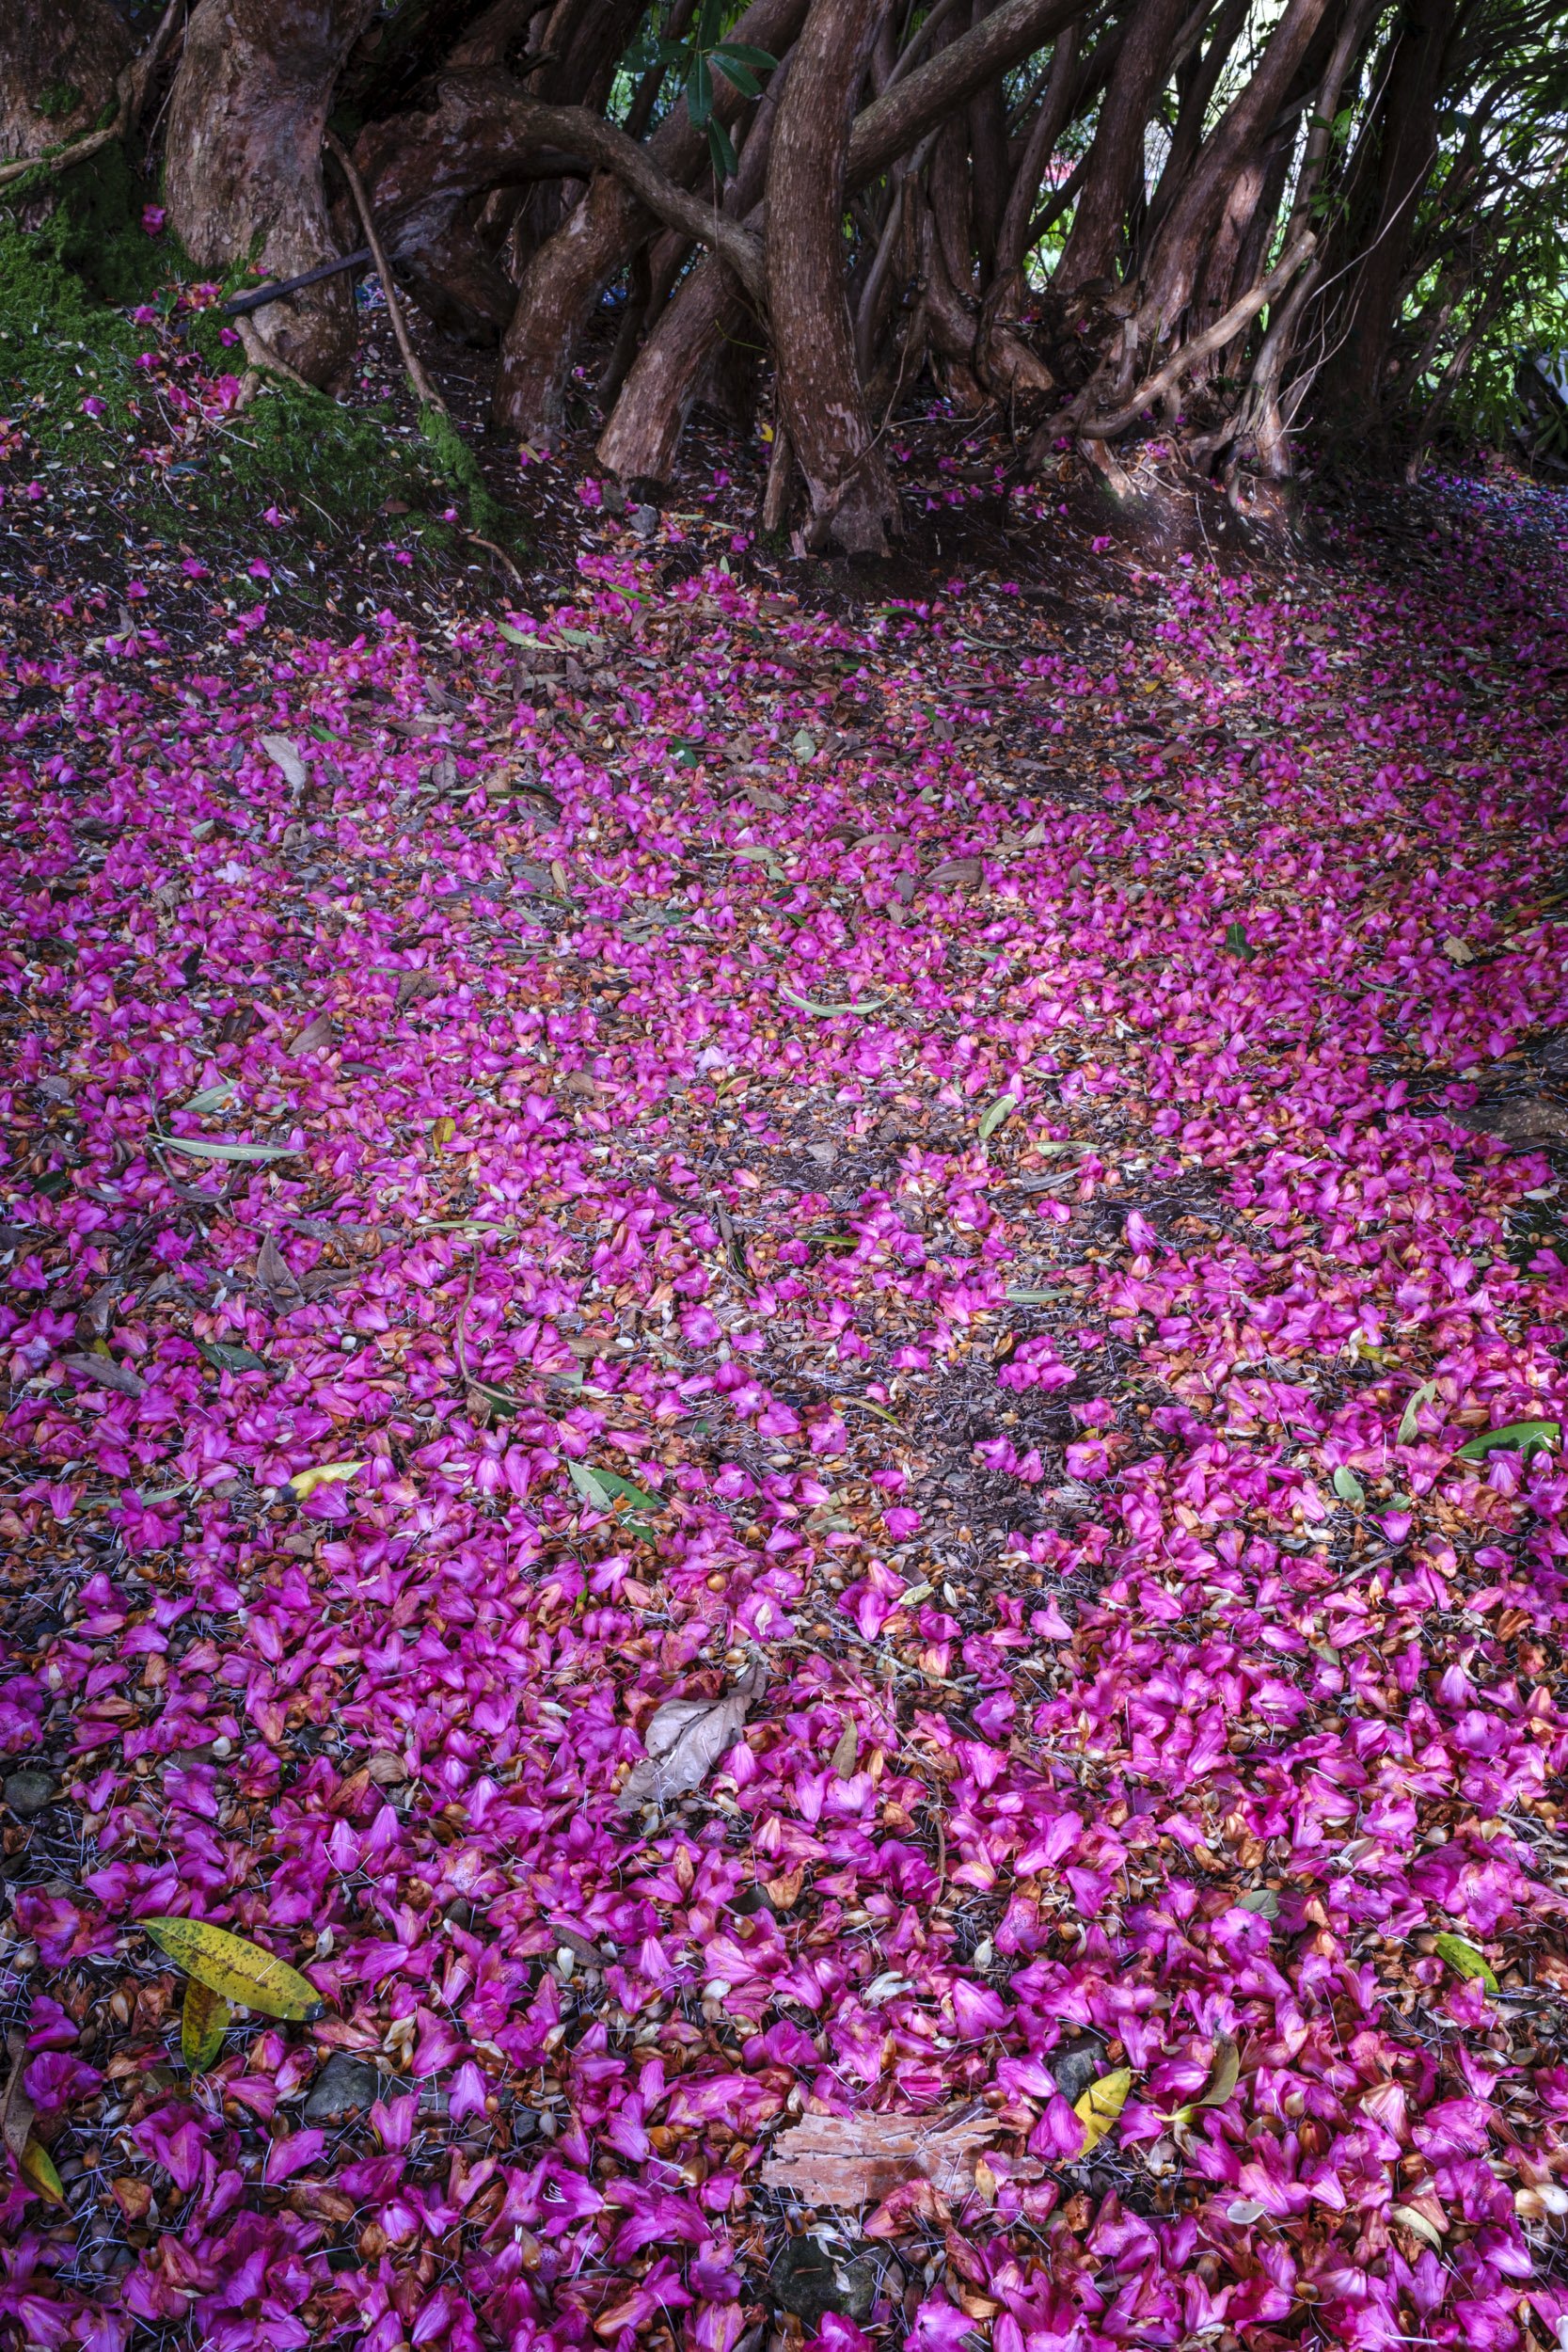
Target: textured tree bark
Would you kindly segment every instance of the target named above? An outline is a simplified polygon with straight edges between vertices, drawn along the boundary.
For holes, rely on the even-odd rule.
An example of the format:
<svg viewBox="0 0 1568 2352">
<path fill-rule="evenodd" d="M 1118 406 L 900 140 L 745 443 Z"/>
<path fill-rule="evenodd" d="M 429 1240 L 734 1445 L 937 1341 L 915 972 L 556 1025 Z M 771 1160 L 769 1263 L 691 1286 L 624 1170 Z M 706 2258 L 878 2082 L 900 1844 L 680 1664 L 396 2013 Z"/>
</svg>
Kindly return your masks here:
<svg viewBox="0 0 1568 2352">
<path fill-rule="evenodd" d="M 974 174 L 973 210 L 975 255 L 981 286 L 989 285 L 995 269 L 997 240 L 1007 194 L 1008 178 L 1007 162 L 1006 97 L 1002 75 L 997 75 L 969 101 L 968 136 Z M 974 24 L 980 24 L 991 0 L 973 0 Z"/>
<path fill-rule="evenodd" d="M 370 15 L 374 0 L 201 0 L 189 22 L 169 106 L 165 185 L 170 220 L 198 269 L 218 271 L 253 257 L 270 275 L 282 278 L 308 270 L 337 251 L 327 217 L 322 166 L 323 136 L 340 71 Z M 312 383 L 327 383 L 349 362 L 356 341 L 351 290 L 335 278 L 258 311 L 253 324 L 281 358 Z"/>
<path fill-rule="evenodd" d="M 1143 172 L 1145 135 L 1151 110 L 1169 71 L 1173 49 L 1189 0 L 1143 0 L 1130 23 L 1101 106 L 1085 178 L 1068 241 L 1053 282 L 1056 290 L 1069 294 L 1090 280 L 1112 274 L 1130 198 Z"/>
<path fill-rule="evenodd" d="M 599 459 L 623 481 L 665 481 L 672 469 L 675 449 L 693 403 L 721 359 L 726 342 L 760 341 L 760 333 L 730 274 L 713 254 L 697 264 L 673 300 L 668 303 L 629 370 L 597 449 Z M 793 52 L 775 73 L 760 103 L 739 160 L 739 169 L 724 198 L 725 210 L 754 230 L 762 224 L 761 198 L 778 114 L 793 65 Z"/>
<path fill-rule="evenodd" d="M 746 307 L 732 277 L 709 255 L 693 270 L 643 344 L 595 449 L 600 464 L 624 482 L 668 480 L 680 436 L 705 371 L 724 332 L 741 332 L 747 322 Z"/>
<path fill-rule="evenodd" d="M 1200 58 L 1193 60 L 1180 83 L 1178 115 L 1161 177 L 1149 203 L 1149 227 L 1156 227 L 1190 170 L 1200 145 L 1208 110 L 1220 75 L 1247 19 L 1252 0 L 1223 0 Z"/>
<path fill-rule="evenodd" d="M 602 295 L 656 224 L 623 180 L 603 172 L 594 177 L 580 203 L 531 259 L 519 289 L 512 321 L 506 334 L 493 402 L 494 420 L 525 439 L 548 442 L 560 429 L 572 355 Z M 683 96 L 646 142 L 649 156 L 669 178 L 685 184 L 700 170 L 707 156 L 705 135 L 689 123 Z M 731 36 L 780 56 L 794 39 L 805 15 L 806 0 L 753 0 Z M 715 86 L 721 118 L 733 123 L 741 107 L 738 96 L 720 78 Z"/>
<path fill-rule="evenodd" d="M 1436 154 L 1435 110 L 1444 56 L 1456 18 L 1456 0 L 1406 0 L 1383 105 L 1375 205 L 1336 315 L 1341 324 L 1338 349 L 1320 379 L 1318 404 L 1342 432 L 1360 434 L 1375 420 L 1406 261 L 1406 236 Z"/>
<path fill-rule="evenodd" d="M 1047 85 L 1017 165 L 997 236 L 996 273 L 999 279 L 1021 271 L 1028 249 L 1027 233 L 1045 172 L 1072 111 L 1078 87 L 1079 27 L 1070 24 L 1056 38 Z"/>
<path fill-rule="evenodd" d="M 776 354 L 779 412 L 808 490 L 815 538 L 852 554 L 885 553 L 888 534 L 898 528 L 897 495 L 875 445 L 855 368 L 852 330 L 844 282 L 843 210 L 854 104 L 885 0 L 812 0 L 774 131 L 768 178 L 768 301 Z"/>
<path fill-rule="evenodd" d="M 49 5 L 27 5 L 27 0 L 13 0 L 0 10 L 0 159 L 31 157 L 90 130 L 117 94 L 117 80 L 130 60 L 134 44 L 126 26 L 108 0 L 51 0 Z"/>
<path fill-rule="evenodd" d="M 981 23 L 895 82 L 856 117 L 847 159 L 847 185 L 852 189 L 867 184 L 955 109 L 962 107 L 991 80 L 1047 41 L 1083 11 L 1083 0 L 1005 0 Z"/>
<path fill-rule="evenodd" d="M 1175 328 L 1189 302 L 1203 263 L 1205 248 L 1233 182 L 1253 151 L 1262 144 L 1329 9 L 1332 0 L 1290 0 L 1267 41 L 1258 66 L 1204 146 L 1184 186 L 1177 192 L 1164 222 L 1154 238 L 1148 264 L 1147 294 L 1139 314 L 1139 331 L 1145 339 L 1159 340 Z"/>
</svg>

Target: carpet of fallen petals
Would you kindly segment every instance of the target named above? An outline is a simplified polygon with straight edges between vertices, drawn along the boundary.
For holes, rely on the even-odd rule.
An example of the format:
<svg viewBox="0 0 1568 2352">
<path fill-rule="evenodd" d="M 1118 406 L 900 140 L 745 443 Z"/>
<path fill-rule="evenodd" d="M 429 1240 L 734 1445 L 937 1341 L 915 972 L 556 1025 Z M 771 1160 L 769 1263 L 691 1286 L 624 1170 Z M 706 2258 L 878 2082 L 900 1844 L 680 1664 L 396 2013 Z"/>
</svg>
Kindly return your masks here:
<svg viewBox="0 0 1568 2352">
<path fill-rule="evenodd" d="M 606 2352 L 1098 2352 L 1107 2346 L 1568 2343 L 1568 1615 L 1563 1164 L 1568 517 L 1560 497 L 1440 485 L 1400 565 L 1346 534 L 1331 558 L 1251 582 L 1198 559 L 1118 578 L 1076 630 L 996 580 L 832 613 L 710 566 L 674 580 L 660 551 L 594 518 L 570 601 L 326 644 L 252 616 L 203 658 L 170 652 L 152 592 L 105 637 L 73 622 L 0 668 L 1 1368 L 6 1375 L 0 2000 L 12 2033 L 0 2244 L 0 2342 L 11 2347 L 599 2346 Z M 137 1921 L 184 1912 L 226 1926 L 303 1968 L 324 2005 L 310 2024 L 241 2014 L 204 2073 L 181 2058 L 181 1978 Z M 663 1783 L 641 1734 L 672 1698 L 692 1707 L 698 1786 Z M 1129 2093 L 1097 2140 L 1074 2108 L 1124 2069 Z M 24 2135 L 50 2153 L 63 2202 L 17 2164 Z"/>
</svg>

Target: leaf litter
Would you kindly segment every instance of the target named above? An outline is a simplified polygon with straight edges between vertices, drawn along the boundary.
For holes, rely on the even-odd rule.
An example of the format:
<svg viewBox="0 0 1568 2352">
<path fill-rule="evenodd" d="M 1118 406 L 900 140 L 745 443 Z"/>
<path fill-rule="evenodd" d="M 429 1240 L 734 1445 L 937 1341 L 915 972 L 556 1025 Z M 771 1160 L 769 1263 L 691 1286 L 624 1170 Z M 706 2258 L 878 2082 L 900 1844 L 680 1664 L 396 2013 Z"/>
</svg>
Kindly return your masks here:
<svg viewBox="0 0 1568 2352">
<path fill-rule="evenodd" d="M 1500 480 L 1422 491 L 1463 532 L 1396 588 L 1362 519 L 1315 567 L 1122 569 L 1074 639 L 977 570 L 921 607 L 757 592 L 695 527 L 684 573 L 604 530 L 554 598 L 418 632 L 393 606 L 351 649 L 214 608 L 212 668 L 188 676 L 146 628 L 114 663 L 67 612 L 5 664 L 8 1152 L 3 1201 L 6 1647 L 0 1691 L 7 2236 L 0 2331 L 87 2352 L 177 2337 L 261 2352 L 324 2344 L 735 2348 L 775 2324 L 780 2249 L 861 2230 L 881 2266 L 832 2351 L 1225 2340 L 1551 2342 L 1564 2324 L 1562 1625 L 1560 1155 L 1480 1129 L 1476 1096 L 1549 1070 L 1568 1005 L 1550 932 L 1510 926 L 1551 886 L 1565 774 L 1544 695 L 1472 696 L 1453 654 L 1484 602 L 1501 661 L 1528 666 L 1568 612 L 1560 509 Z M 738 791 L 715 739 L 810 781 Z M 583 670 L 543 693 L 519 656 L 542 635 Z"/>
</svg>

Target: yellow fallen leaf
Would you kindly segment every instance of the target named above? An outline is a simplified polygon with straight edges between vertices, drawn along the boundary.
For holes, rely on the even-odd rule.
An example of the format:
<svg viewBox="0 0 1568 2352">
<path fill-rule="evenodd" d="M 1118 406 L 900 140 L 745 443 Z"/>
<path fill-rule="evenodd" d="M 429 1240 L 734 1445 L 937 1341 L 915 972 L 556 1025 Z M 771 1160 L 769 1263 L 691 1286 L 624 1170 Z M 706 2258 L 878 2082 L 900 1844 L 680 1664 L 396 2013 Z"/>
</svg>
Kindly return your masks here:
<svg viewBox="0 0 1568 2352">
<path fill-rule="evenodd" d="M 66 2201 L 64 2188 L 50 2153 L 36 2137 L 30 2137 L 25 2143 L 19 2160 L 21 2171 L 33 2185 L 39 2195 L 50 2203 L 62 2204 Z"/>
<path fill-rule="evenodd" d="M 1200 2106 L 1219 2106 L 1225 2105 L 1234 2090 L 1240 2074 L 1240 2059 L 1237 2042 L 1231 2035 L 1223 2031 L 1216 2035 L 1214 2057 L 1208 2078 L 1196 2103 Z"/>
<path fill-rule="evenodd" d="M 157 1917 L 140 1920 L 141 1927 L 182 1972 L 230 2002 L 282 2019 L 310 2021 L 322 2014 L 324 2006 L 313 1986 L 291 1965 L 261 1947 L 210 1923 L 186 1917 Z"/>
<path fill-rule="evenodd" d="M 1094 2149 L 1112 2128 L 1121 2113 L 1132 2085 L 1132 2071 L 1122 2067 L 1093 2082 L 1075 2103 L 1073 2111 L 1085 2126 L 1085 2141 L 1079 2153 L 1081 2157 Z"/>
<path fill-rule="evenodd" d="M 182 2053 L 192 2073 L 205 2072 L 219 2055 L 230 2017 L 230 2002 L 221 1994 L 194 1976 L 188 1980 L 182 2008 L 181 2036 Z"/>
<path fill-rule="evenodd" d="M 433 1140 L 437 1150 L 444 1150 L 456 1135 L 456 1120 L 450 1116 L 444 1116 L 435 1120 L 432 1131 Z"/>
<path fill-rule="evenodd" d="M 286 1490 L 295 1501 L 303 1501 L 319 1486 L 346 1482 L 364 1467 L 363 1459 L 330 1463 L 309 1467 L 291 1474 Z"/>
</svg>

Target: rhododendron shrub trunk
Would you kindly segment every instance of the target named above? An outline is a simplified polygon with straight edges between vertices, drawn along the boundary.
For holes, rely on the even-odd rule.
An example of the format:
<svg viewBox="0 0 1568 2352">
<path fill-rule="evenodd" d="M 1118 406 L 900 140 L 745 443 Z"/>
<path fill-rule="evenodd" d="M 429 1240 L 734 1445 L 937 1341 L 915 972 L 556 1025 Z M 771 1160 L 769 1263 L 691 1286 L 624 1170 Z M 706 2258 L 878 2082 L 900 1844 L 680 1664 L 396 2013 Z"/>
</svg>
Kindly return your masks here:
<svg viewBox="0 0 1568 2352">
<path fill-rule="evenodd" d="M 198 266 L 218 272 L 250 260 L 278 280 L 309 272 L 339 250 L 328 218 L 322 153 L 326 120 L 342 66 L 372 13 L 374 0 L 201 0 L 189 22 L 170 103 L 166 148 L 166 191 L 169 218 Z M 286 364 L 313 382 L 325 383 L 346 366 L 356 344 L 350 281 L 340 276 L 326 278 L 255 313 L 254 328 Z"/>
<path fill-rule="evenodd" d="M 815 531 L 852 553 L 882 552 L 897 517 L 896 496 L 876 446 L 856 373 L 852 333 L 841 266 L 843 194 L 851 128 L 849 110 L 882 13 L 882 0 L 814 0 L 774 137 L 768 174 L 768 307 L 776 340 L 780 418 L 804 478 Z"/>
<path fill-rule="evenodd" d="M 880 548 L 899 526 L 879 445 L 900 409 L 937 394 L 1006 436 L 1021 472 L 1053 469 L 1065 452 L 1164 446 L 1225 480 L 1237 502 L 1291 476 L 1304 435 L 1387 454 L 1426 433 L 1484 346 L 1496 358 L 1534 278 L 1558 283 L 1568 199 L 1568 120 L 1560 61 L 1568 1 L 1291 0 L 1255 24 L 1238 0 L 939 0 L 905 7 L 889 0 L 426 1 L 374 21 L 373 0 L 198 0 L 158 129 L 171 220 L 202 270 L 298 275 L 361 240 L 360 223 L 321 165 L 328 115 L 352 142 L 390 265 L 438 337 L 498 348 L 490 415 L 520 445 L 547 448 L 585 417 L 569 401 L 596 386 L 600 461 L 626 484 L 669 480 L 692 406 L 719 395 L 733 422 L 779 425 L 767 509 L 815 546 Z M 74 124 L 95 90 L 114 90 L 125 37 L 95 0 L 0 29 L 0 135 L 31 155 L 42 136 L 23 102 L 49 61 L 92 53 Z M 355 335 L 348 279 L 335 277 L 278 298 L 254 324 L 277 356 L 316 383 L 341 372 Z"/>
</svg>

